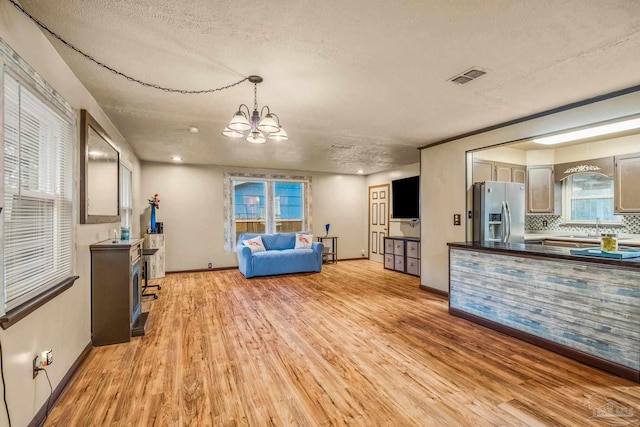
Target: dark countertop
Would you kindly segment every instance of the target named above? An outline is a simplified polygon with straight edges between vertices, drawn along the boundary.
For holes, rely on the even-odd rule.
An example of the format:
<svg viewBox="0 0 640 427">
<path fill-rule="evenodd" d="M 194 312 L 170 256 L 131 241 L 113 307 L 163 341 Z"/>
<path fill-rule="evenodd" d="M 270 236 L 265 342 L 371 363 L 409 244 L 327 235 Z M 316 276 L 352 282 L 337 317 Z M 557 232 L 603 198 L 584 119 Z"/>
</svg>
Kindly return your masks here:
<svg viewBox="0 0 640 427">
<path fill-rule="evenodd" d="M 570 253 L 570 248 L 557 247 L 531 244 L 513 243 L 508 244 L 493 242 L 452 242 L 447 244 L 451 248 L 455 248 L 507 254 L 511 255 L 536 258 L 546 258 L 566 260 L 580 262 L 600 264 L 609 268 L 613 267 L 636 270 L 640 271 L 640 257 L 625 259 L 618 259 L 588 256 L 574 255 Z"/>
</svg>

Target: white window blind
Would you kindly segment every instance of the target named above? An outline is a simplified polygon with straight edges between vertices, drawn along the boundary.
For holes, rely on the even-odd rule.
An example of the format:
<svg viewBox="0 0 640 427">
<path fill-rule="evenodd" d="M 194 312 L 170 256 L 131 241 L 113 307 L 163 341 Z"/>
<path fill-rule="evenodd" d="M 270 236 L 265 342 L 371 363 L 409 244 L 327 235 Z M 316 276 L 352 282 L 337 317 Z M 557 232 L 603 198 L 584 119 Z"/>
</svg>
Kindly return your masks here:
<svg viewBox="0 0 640 427">
<path fill-rule="evenodd" d="M 9 311 L 66 278 L 72 275 L 73 243 L 73 125 L 69 118 L 58 113 L 27 87 L 5 71 L 4 76 L 4 198 L 2 231 L 4 239 L 4 311 Z"/>
<path fill-rule="evenodd" d="M 120 216 L 121 214 L 121 227 L 129 228 L 131 227 L 132 213 L 132 172 L 128 168 L 121 164 L 121 199 L 120 203 L 121 209 Z"/>
</svg>

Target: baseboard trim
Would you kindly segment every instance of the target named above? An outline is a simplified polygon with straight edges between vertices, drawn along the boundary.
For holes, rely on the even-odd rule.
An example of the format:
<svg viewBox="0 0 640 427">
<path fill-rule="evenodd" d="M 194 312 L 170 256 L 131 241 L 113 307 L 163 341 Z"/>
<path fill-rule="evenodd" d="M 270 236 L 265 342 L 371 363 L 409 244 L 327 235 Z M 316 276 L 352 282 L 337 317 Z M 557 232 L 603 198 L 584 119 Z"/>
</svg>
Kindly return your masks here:
<svg viewBox="0 0 640 427">
<path fill-rule="evenodd" d="M 56 388 L 53 391 L 50 403 L 50 411 L 54 408 L 63 392 L 77 371 L 84 362 L 92 350 L 91 341 L 87 345 L 77 358 L 63 377 Z M 42 407 L 37 412 L 32 420 L 28 425 L 28 427 L 38 427 L 44 422 L 47 409 L 47 404 L 46 400 Z"/>
<path fill-rule="evenodd" d="M 239 268 L 236 266 L 229 266 L 227 267 L 206 268 L 202 269 L 183 270 L 171 271 L 166 271 L 165 274 L 193 273 L 201 272 L 216 271 L 233 270 Z M 338 259 L 337 262 L 344 261 L 369 260 L 365 257 L 360 257 L 358 258 L 352 258 Z M 330 262 L 327 264 L 331 264 Z"/>
<path fill-rule="evenodd" d="M 442 296 L 448 298 L 450 294 L 446 291 L 445 291 L 431 287 L 424 285 L 420 284 L 419 287 L 421 290 L 436 294 L 437 295 Z"/>
<path fill-rule="evenodd" d="M 165 274 L 193 273 L 204 272 L 214 271 L 233 270 L 239 268 L 236 266 L 229 266 L 227 267 L 206 268 L 200 269 L 182 270 L 170 271 L 166 271 Z"/>
<path fill-rule="evenodd" d="M 632 369 L 580 351 L 534 335 L 465 312 L 458 309 L 449 307 L 450 314 L 464 319 L 496 331 L 537 346 L 588 365 L 639 383 L 640 381 L 640 371 Z"/>
</svg>

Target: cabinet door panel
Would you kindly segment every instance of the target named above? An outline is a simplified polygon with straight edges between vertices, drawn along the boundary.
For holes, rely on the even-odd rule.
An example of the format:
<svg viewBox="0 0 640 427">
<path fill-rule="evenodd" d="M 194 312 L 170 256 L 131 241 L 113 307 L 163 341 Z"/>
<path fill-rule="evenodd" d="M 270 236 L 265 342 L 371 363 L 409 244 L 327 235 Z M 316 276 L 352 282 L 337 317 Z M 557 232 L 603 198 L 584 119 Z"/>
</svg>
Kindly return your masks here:
<svg viewBox="0 0 640 427">
<path fill-rule="evenodd" d="M 523 183 L 523 185 L 526 181 L 526 169 L 525 167 L 521 167 L 517 166 L 519 167 L 513 167 L 512 170 L 512 182 L 519 183 Z"/>
<path fill-rule="evenodd" d="M 619 214 L 640 213 L 640 153 L 635 154 L 615 157 L 615 174 L 614 189 L 615 187 L 614 197 L 615 213 Z"/>
<path fill-rule="evenodd" d="M 494 169 L 494 162 L 478 160 L 473 161 L 472 177 L 473 183 L 477 182 L 492 181 L 495 179 Z"/>
<path fill-rule="evenodd" d="M 512 180 L 512 169 L 511 165 L 503 164 L 496 164 L 495 171 L 496 169 L 496 181 L 505 182 L 511 182 Z"/>
<path fill-rule="evenodd" d="M 394 259 L 394 255 L 390 254 L 385 254 L 384 259 L 384 267 L 388 269 L 394 269 L 394 264 L 395 260 Z"/>
<path fill-rule="evenodd" d="M 554 213 L 554 175 L 553 166 L 535 166 L 527 168 L 527 213 Z"/>
</svg>

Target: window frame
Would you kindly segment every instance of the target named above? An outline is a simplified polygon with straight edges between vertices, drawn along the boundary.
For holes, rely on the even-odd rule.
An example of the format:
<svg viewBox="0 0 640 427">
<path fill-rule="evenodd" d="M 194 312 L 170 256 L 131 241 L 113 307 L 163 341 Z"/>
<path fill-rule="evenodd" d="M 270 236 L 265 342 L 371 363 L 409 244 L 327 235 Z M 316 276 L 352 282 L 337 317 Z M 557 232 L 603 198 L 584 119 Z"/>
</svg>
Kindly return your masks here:
<svg viewBox="0 0 640 427">
<path fill-rule="evenodd" d="M 70 158 L 69 168 L 71 173 L 69 194 L 61 202 L 70 204 L 69 233 L 65 239 L 69 239 L 70 244 L 65 263 L 70 268 L 62 270 L 57 277 L 45 283 L 39 284 L 19 299 L 7 309 L 6 267 L 0 268 L 0 293 L 2 297 L 0 303 L 0 327 L 6 329 L 72 286 L 79 277 L 75 275 L 76 267 L 76 260 L 77 188 L 77 112 L 46 81 L 0 38 L 0 92 L 0 145 L 3 155 L 3 160 L 0 164 L 1 183 L 0 188 L 0 197 L 4 201 L 5 196 L 4 165 L 5 139 L 5 76 L 9 76 L 40 103 L 50 109 L 64 122 L 68 124 L 69 140 L 64 143 Z M 5 212 L 0 213 L 0 233 L 3 243 L 0 247 L 4 267 L 6 262 L 4 240 Z M 49 199 L 41 192 L 36 192 L 39 199 Z M 52 158 L 47 164 L 57 165 L 57 160 Z M 21 195 L 26 195 L 30 191 L 23 191 Z"/>
<path fill-rule="evenodd" d="M 312 233 L 311 203 L 311 189 L 312 181 L 311 177 L 305 176 L 293 176 L 273 175 L 230 173 L 224 173 L 224 217 L 225 221 L 224 240 L 225 252 L 231 252 L 235 251 L 236 243 L 236 229 L 234 195 L 235 195 L 233 183 L 237 181 L 248 182 L 264 182 L 268 184 L 265 187 L 265 233 L 276 233 L 276 225 L 277 221 L 275 213 L 275 182 L 290 183 L 299 183 L 303 184 L 302 195 L 302 231 Z"/>
<path fill-rule="evenodd" d="M 599 222 L 600 225 L 623 226 L 623 218 L 619 215 L 614 215 L 619 219 L 615 220 L 605 220 L 601 218 L 595 218 L 592 220 L 580 220 L 572 218 L 572 201 L 575 200 L 600 199 L 604 197 L 600 196 L 591 196 L 579 198 L 572 197 L 572 193 L 573 177 L 577 175 L 598 175 L 603 176 L 613 181 L 613 177 L 595 172 L 583 172 L 578 174 L 574 174 L 567 177 L 562 181 L 562 203 L 563 212 L 565 212 L 564 224 L 587 225 L 595 225 Z M 612 211 L 613 211 L 614 201 L 614 194 L 612 191 L 611 196 Z"/>
<path fill-rule="evenodd" d="M 133 217 L 133 170 L 121 162 L 120 165 L 120 186 L 121 184 L 120 193 L 120 206 L 121 228 L 129 228 L 131 232 Z M 128 191 L 125 191 L 125 187 L 128 183 Z M 129 177 L 128 182 L 124 177 L 128 175 Z M 125 199 L 127 195 L 129 196 L 126 201 Z"/>
</svg>

